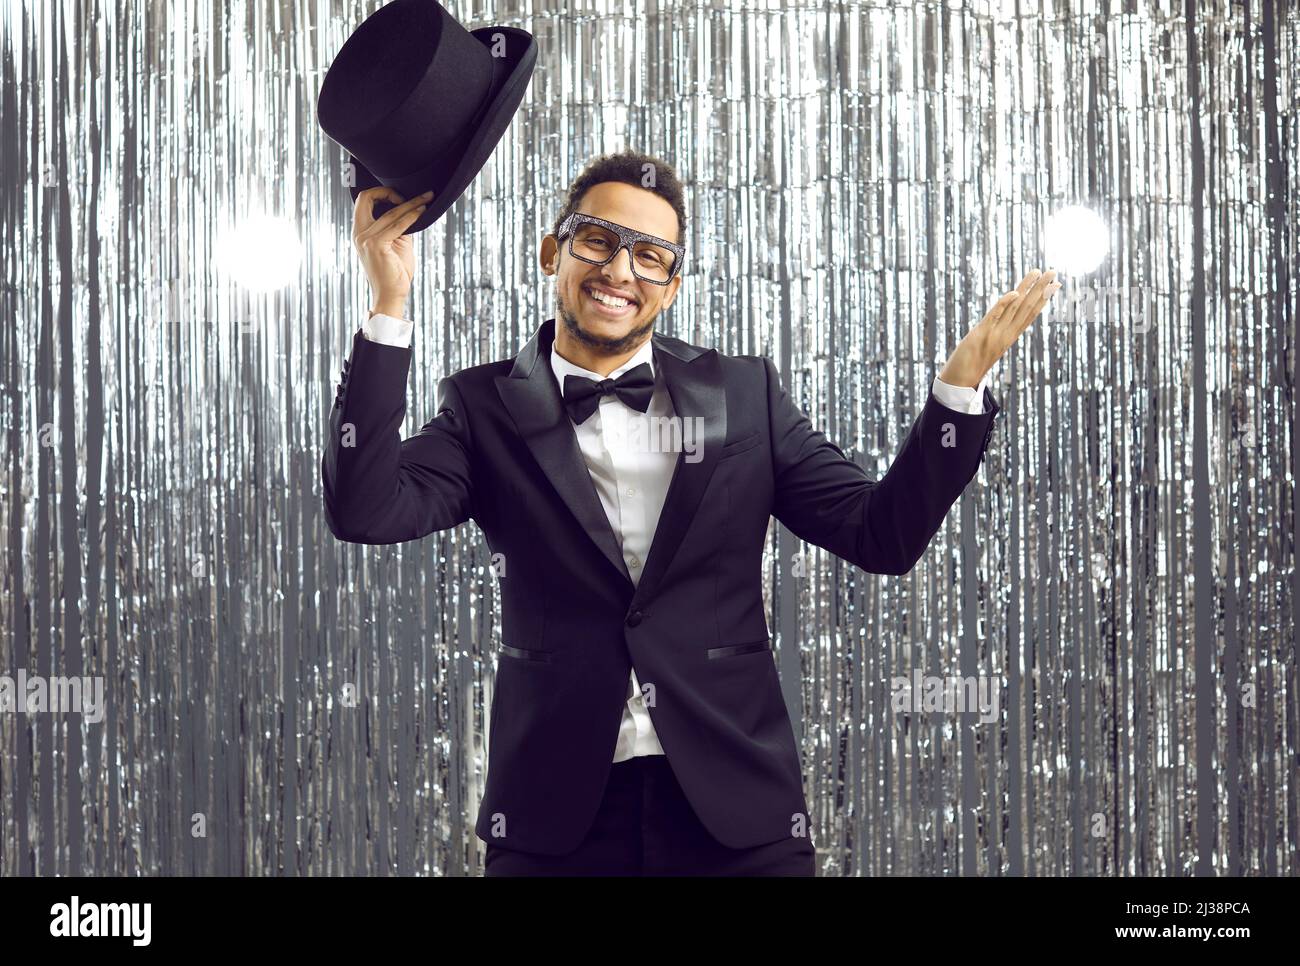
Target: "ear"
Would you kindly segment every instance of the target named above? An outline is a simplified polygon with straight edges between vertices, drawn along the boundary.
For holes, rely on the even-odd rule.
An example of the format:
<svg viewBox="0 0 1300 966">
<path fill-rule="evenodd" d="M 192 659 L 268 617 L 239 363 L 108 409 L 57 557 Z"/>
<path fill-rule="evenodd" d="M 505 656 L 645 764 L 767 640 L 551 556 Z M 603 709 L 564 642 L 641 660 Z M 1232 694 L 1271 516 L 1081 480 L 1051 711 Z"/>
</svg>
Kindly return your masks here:
<svg viewBox="0 0 1300 966">
<path fill-rule="evenodd" d="M 559 248 L 558 241 L 554 235 L 548 234 L 542 240 L 539 252 L 539 264 L 546 275 L 558 274 Z"/>
</svg>

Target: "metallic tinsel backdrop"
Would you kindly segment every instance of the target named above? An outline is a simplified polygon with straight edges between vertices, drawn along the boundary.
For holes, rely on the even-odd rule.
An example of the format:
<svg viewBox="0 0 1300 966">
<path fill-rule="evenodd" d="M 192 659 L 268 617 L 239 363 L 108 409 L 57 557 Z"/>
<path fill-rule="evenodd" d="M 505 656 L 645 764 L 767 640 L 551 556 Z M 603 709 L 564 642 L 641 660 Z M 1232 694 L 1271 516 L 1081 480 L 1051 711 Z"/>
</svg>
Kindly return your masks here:
<svg viewBox="0 0 1300 966">
<path fill-rule="evenodd" d="M 688 184 L 688 276 L 663 330 L 731 353 L 770 353 L 812 421 L 871 472 L 883 474 L 951 346 L 1025 270 L 1043 264 L 1044 224 L 1064 205 L 1087 205 L 1108 222 L 1110 254 L 1094 272 L 1074 275 L 1028 336 L 993 371 L 1002 406 L 987 461 L 916 569 L 904 578 L 866 575 L 772 525 L 765 577 L 779 664 L 802 749 L 822 874 L 1156 875 L 1300 873 L 1296 381 L 1299 16 L 1290 2 L 854 2 L 448 2 L 467 27 L 506 22 L 535 32 L 539 63 L 520 113 L 468 194 L 417 242 L 416 333 L 406 433 L 429 419 L 441 374 L 513 354 L 554 307 L 535 255 L 571 179 L 592 155 L 630 147 L 667 158 Z M 351 243 L 343 154 L 315 125 L 315 99 L 326 65 L 374 2 L 6 0 L 0 14 L 3 252 L 0 674 L 102 676 L 103 720 L 80 713 L 0 713 L 0 872 L 7 874 L 478 874 L 482 847 L 471 828 L 483 784 L 498 602 L 488 552 L 473 524 L 394 548 L 341 545 L 323 524 L 318 463 L 340 366 L 370 298 Z M 890 679 L 914 673 L 991 678 L 999 714 L 894 711 Z M 263 291 L 228 269 L 220 234 L 233 222 L 278 258 L 303 245 L 286 284 Z"/>
</svg>

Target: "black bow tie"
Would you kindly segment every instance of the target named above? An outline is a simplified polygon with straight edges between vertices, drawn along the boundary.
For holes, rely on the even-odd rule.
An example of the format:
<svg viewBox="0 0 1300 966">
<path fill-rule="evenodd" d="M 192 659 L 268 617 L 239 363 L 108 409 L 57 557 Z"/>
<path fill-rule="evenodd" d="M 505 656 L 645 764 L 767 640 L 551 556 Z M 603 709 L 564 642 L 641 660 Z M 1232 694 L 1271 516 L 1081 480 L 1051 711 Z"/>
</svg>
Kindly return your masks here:
<svg viewBox="0 0 1300 966">
<path fill-rule="evenodd" d="M 605 379 L 598 381 L 570 374 L 565 374 L 563 395 L 565 405 L 573 422 L 582 424 L 596 410 L 603 395 L 612 393 L 630 407 L 644 413 L 648 410 L 654 388 L 654 377 L 649 363 L 642 363 L 615 379 Z"/>
</svg>

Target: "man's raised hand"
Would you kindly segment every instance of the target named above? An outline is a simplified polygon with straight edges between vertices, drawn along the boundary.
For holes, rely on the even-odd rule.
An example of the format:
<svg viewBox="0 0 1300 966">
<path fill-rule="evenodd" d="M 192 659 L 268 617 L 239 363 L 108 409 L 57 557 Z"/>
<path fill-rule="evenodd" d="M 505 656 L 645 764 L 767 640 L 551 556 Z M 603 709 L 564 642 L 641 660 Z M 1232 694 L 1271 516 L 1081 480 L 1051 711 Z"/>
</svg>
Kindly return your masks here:
<svg viewBox="0 0 1300 966">
<path fill-rule="evenodd" d="M 1026 274 L 1015 289 L 1004 294 L 985 316 L 960 342 L 940 373 L 939 378 L 950 385 L 976 388 L 988 371 L 1039 315 L 1061 284 L 1055 281 L 1056 272 L 1034 270 Z"/>
<path fill-rule="evenodd" d="M 414 249 L 412 236 L 402 234 L 424 211 L 434 192 L 429 191 L 408 201 L 395 190 L 386 186 L 379 186 L 359 192 L 354 209 L 353 241 L 370 283 L 375 312 L 401 317 L 413 283 L 414 267 Z M 377 219 L 373 214 L 374 204 L 380 201 L 388 201 L 396 205 Z"/>
</svg>

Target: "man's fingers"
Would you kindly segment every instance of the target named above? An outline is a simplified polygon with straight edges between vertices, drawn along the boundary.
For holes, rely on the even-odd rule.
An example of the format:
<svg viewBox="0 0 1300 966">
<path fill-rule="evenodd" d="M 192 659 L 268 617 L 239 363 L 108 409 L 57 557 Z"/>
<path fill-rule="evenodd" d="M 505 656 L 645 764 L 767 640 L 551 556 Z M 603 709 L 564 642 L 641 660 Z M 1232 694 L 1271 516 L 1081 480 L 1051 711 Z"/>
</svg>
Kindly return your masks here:
<svg viewBox="0 0 1300 966">
<path fill-rule="evenodd" d="M 373 215 L 373 207 L 376 202 L 384 200 L 399 204 L 405 200 L 401 194 L 391 187 L 382 185 L 359 192 L 354 205 L 354 223 L 353 236 L 359 236 L 371 227 L 376 221 Z"/>
<path fill-rule="evenodd" d="M 1035 269 L 1028 272 L 1023 276 L 1016 289 L 1023 296 L 1029 292 L 1041 277 L 1041 270 Z"/>
<path fill-rule="evenodd" d="M 1026 319 L 1019 325 L 1015 331 L 1017 337 L 1031 324 L 1032 324 L 1041 313 L 1046 304 L 1061 287 L 1061 283 L 1057 282 L 1053 282 L 1046 287 L 1038 300 L 1034 311 L 1030 313 Z"/>
<path fill-rule="evenodd" d="M 1044 290 L 1043 297 L 1043 302 L 1041 302 L 1034 313 L 1030 318 L 1031 323 L 1041 315 L 1043 315 L 1043 309 L 1047 307 L 1053 295 L 1056 295 L 1061 289 L 1061 282 L 1053 282 Z"/>
<path fill-rule="evenodd" d="M 406 229 L 423 214 L 428 205 L 420 205 L 417 207 L 407 212 L 393 223 L 386 235 L 391 233 L 391 237 L 396 240 L 405 237 L 404 233 Z"/>
<path fill-rule="evenodd" d="M 396 206 L 379 218 L 374 220 L 371 225 L 358 234 L 358 240 L 373 238 L 390 239 L 400 233 L 422 214 L 432 196 L 432 192 L 425 193 Z M 407 218 L 413 213 L 414 217 Z"/>
<path fill-rule="evenodd" d="M 995 322 L 1007 316 L 1009 312 L 1015 305 L 1020 294 L 1014 289 L 1003 294 L 995 304 L 988 314 Z"/>
<path fill-rule="evenodd" d="M 1010 320 L 1016 332 L 1020 331 L 1037 313 L 1042 308 L 1042 299 L 1047 287 L 1055 281 L 1055 271 L 1051 270 L 1034 277 L 1031 272 L 1022 282 L 1018 290 L 1023 293 L 1015 313 Z"/>
</svg>

